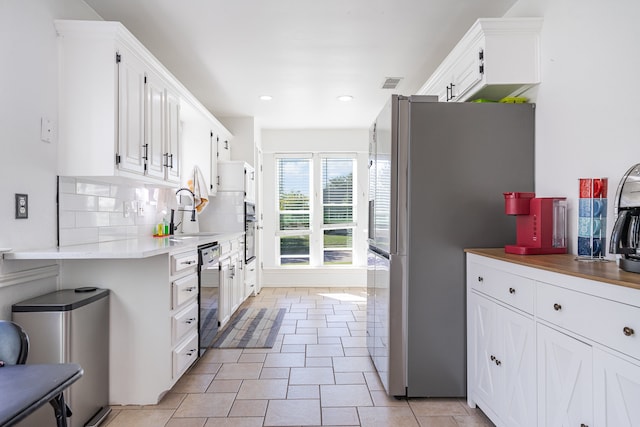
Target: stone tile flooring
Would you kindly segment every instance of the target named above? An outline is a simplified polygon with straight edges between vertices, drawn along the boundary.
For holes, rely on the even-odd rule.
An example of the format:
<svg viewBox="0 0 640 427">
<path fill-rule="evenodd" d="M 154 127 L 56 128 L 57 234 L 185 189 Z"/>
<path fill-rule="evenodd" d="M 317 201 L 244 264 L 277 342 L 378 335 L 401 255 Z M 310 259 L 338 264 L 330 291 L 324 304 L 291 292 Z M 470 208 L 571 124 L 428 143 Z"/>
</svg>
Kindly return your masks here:
<svg viewBox="0 0 640 427">
<path fill-rule="evenodd" d="M 270 349 L 210 349 L 180 380 L 157 406 L 114 406 L 105 424 L 109 427 L 194 427 L 313 426 L 447 427 L 466 426 L 494 426 L 480 410 L 469 408 L 464 399 L 398 399 L 388 397 L 384 391 L 367 352 L 365 339 L 366 313 L 366 290 L 362 288 L 263 288 L 258 296 L 249 298 L 243 305 L 254 307 L 283 307 L 288 310 L 274 347 Z"/>
</svg>

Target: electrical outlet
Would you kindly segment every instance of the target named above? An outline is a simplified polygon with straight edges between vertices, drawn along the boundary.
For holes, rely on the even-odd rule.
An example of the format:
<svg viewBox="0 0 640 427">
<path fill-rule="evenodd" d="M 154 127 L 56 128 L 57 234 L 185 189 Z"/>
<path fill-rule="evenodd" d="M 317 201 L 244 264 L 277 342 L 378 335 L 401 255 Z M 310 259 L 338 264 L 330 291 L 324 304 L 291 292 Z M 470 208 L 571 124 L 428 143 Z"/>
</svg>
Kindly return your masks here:
<svg viewBox="0 0 640 427">
<path fill-rule="evenodd" d="M 15 193 L 15 219 L 28 219 L 28 194 L 19 194 Z"/>
</svg>

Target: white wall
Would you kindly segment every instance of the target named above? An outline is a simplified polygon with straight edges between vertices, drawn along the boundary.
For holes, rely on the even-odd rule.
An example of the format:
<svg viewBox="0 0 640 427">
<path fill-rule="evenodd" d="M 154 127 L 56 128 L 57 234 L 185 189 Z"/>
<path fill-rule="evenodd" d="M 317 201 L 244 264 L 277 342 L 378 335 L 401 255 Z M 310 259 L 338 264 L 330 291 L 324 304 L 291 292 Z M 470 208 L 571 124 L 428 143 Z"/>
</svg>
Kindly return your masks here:
<svg viewBox="0 0 640 427">
<path fill-rule="evenodd" d="M 231 160 L 244 161 L 252 166 L 255 166 L 255 156 L 256 134 L 255 121 L 253 117 L 224 117 L 219 119 L 225 127 L 231 132 L 233 136 L 231 142 Z"/>
<path fill-rule="evenodd" d="M 263 266 L 262 286 L 366 286 L 366 240 L 368 177 L 367 163 L 368 159 L 368 130 L 262 130 L 263 172 L 261 176 L 262 186 L 264 224 L 263 241 Z M 356 185 L 358 192 L 357 221 L 360 226 L 354 235 L 354 268 L 325 268 L 321 267 L 298 269 L 289 267 L 281 268 L 276 265 L 277 240 L 275 236 L 276 213 L 275 154 L 280 153 L 355 153 L 357 157 L 358 170 Z"/>
<path fill-rule="evenodd" d="M 506 16 L 544 16 L 542 36 L 542 84 L 527 94 L 537 105 L 536 116 L 536 191 L 539 196 L 567 196 L 569 203 L 569 252 L 577 253 L 577 219 L 578 179 L 582 177 L 609 177 L 607 237 L 611 234 L 613 222 L 613 202 L 617 186 L 623 174 L 633 165 L 640 162 L 640 108 L 638 98 L 640 91 L 640 57 L 638 44 L 640 40 L 640 2 L 636 0 L 519 0 Z"/>
<path fill-rule="evenodd" d="M 0 247 L 21 250 L 56 246 L 56 169 L 57 141 L 47 143 L 40 141 L 40 118 L 45 116 L 57 122 L 58 111 L 57 60 L 56 34 L 53 23 L 53 19 L 101 19 L 96 13 L 80 0 L 0 0 L 0 54 L 3 58 L 0 70 L 0 91 L 2 98 L 0 105 L 1 152 L 0 163 Z M 10 319 L 12 303 L 56 289 L 57 267 L 49 262 L 12 262 L 2 261 L 0 265 L 0 319 Z M 29 197 L 29 219 L 14 220 L 14 193 L 27 193 Z"/>
</svg>

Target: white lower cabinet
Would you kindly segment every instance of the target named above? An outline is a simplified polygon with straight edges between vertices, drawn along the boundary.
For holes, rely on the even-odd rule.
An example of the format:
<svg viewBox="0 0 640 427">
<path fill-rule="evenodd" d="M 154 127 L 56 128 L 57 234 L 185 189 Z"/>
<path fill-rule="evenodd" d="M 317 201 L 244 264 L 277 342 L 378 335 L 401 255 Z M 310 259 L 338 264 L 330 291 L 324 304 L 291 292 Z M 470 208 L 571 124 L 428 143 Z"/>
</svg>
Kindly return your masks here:
<svg viewBox="0 0 640 427">
<path fill-rule="evenodd" d="M 243 237 L 242 235 L 238 237 L 219 242 L 221 250 L 219 265 L 219 289 L 218 316 L 219 326 L 223 327 L 246 298 L 244 279 L 244 271 L 245 267 L 243 259 L 242 243 Z"/>
<path fill-rule="evenodd" d="M 501 425 L 516 426 L 536 426 L 535 325 L 532 316 L 506 307 L 478 292 L 472 291 L 469 295 L 469 311 L 471 327 L 469 332 L 471 353 L 469 360 L 469 398 L 487 412 L 491 412 L 494 419 L 499 419 Z"/>
<path fill-rule="evenodd" d="M 220 261 L 220 267 L 218 311 L 218 317 L 219 327 L 222 328 L 230 319 L 232 312 L 231 307 L 232 279 L 231 260 L 228 258 Z"/>
<path fill-rule="evenodd" d="M 591 346 L 567 335 L 538 323 L 538 363 L 539 383 L 538 392 L 539 426 L 593 426 L 593 373 L 592 350 Z"/>
<path fill-rule="evenodd" d="M 595 425 L 610 427 L 629 427 L 640 426 L 640 362 L 633 363 L 604 350 L 594 349 L 593 355 L 594 381 Z"/>
<path fill-rule="evenodd" d="M 497 426 L 584 427 L 640 426 L 640 341 L 636 331 L 640 331 L 640 290 L 635 287 L 619 286 L 576 276 L 467 253 L 468 353 L 468 402 L 471 407 L 478 405 Z"/>
<path fill-rule="evenodd" d="M 245 288 L 245 298 L 256 294 L 257 272 L 256 270 L 257 266 L 257 262 L 255 258 L 251 261 L 245 265 L 244 270 L 245 280 L 244 278 Z"/>
</svg>

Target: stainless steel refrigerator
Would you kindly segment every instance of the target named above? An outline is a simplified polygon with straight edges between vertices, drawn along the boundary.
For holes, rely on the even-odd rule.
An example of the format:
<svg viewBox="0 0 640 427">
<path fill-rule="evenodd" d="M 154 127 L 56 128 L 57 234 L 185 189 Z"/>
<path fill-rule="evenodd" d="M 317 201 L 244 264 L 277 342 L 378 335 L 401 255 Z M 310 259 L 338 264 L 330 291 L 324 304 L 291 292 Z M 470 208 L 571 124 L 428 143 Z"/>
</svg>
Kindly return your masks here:
<svg viewBox="0 0 640 427">
<path fill-rule="evenodd" d="M 466 396 L 466 308 L 464 247 L 500 247 L 515 241 L 515 220 L 504 214 L 504 191 L 534 191 L 534 104 L 462 103 L 438 103 L 433 97 L 419 96 L 404 97 L 393 95 L 370 129 L 369 198 L 369 241 L 367 287 L 367 347 L 386 391 L 391 396 L 427 397 Z"/>
</svg>

